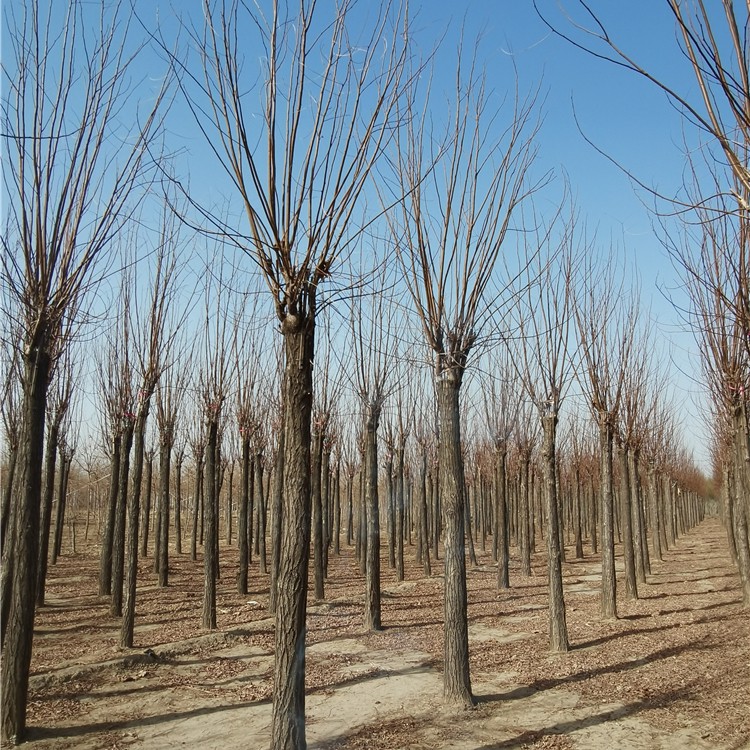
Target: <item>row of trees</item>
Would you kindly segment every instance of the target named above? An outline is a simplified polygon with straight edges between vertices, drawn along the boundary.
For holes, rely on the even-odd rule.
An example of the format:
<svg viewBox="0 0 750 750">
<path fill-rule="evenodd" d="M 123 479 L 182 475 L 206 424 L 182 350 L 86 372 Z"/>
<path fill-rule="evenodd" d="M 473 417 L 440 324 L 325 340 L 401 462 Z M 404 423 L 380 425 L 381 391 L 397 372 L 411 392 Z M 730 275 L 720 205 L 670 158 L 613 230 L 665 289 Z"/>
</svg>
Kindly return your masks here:
<svg viewBox="0 0 750 750">
<path fill-rule="evenodd" d="M 465 438 L 469 403 L 486 403 L 488 441 L 502 458 L 494 498 L 504 495 L 510 436 L 522 434 L 517 541 L 528 550 L 533 423 L 542 431 L 540 468 L 550 580 L 551 647 L 567 649 L 561 578 L 562 498 L 557 433 L 560 408 L 573 386 L 598 426 L 603 616 L 616 616 L 614 561 L 615 494 L 619 499 L 628 592 L 633 596 L 645 564 L 646 518 L 666 524 L 657 500 L 644 505 L 642 459 L 656 470 L 670 454 L 671 423 L 647 325 L 639 321 L 637 300 L 612 281 L 612 263 L 594 264 L 596 246 L 567 206 L 552 217 L 535 215 L 532 198 L 551 181 L 534 163 L 541 120 L 536 91 L 499 100 L 478 57 L 459 47 L 454 88 L 447 93 L 430 83 L 431 59 L 420 59 L 412 43 L 408 7 L 385 2 L 371 15 L 349 0 L 332 7 L 205 1 L 200 24 L 183 23 L 184 51 L 161 29 L 104 3 L 95 31 L 84 18 L 82 2 L 61 10 L 32 1 L 5 10 L 12 48 L 4 63 L 3 135 L 15 169 L 3 171 L 9 210 L 3 257 L 5 421 L 11 471 L 3 499 L 3 624 L 2 739 L 23 740 L 35 604 L 43 586 L 54 464 L 55 423 L 77 380 L 60 365 L 84 321 L 107 319 L 97 372 L 111 476 L 102 546 L 100 593 L 110 595 L 113 615 L 122 616 L 122 644 L 133 643 L 141 514 L 149 418 L 155 403 L 159 458 L 156 567 L 161 585 L 167 585 L 170 517 L 172 456 L 189 444 L 203 507 L 205 582 L 203 625 L 215 628 L 222 448 L 228 424 L 237 424 L 242 457 L 238 524 L 241 587 L 249 559 L 250 497 L 269 507 L 270 569 L 276 628 L 272 744 L 279 748 L 304 748 L 304 641 L 310 547 L 315 550 L 315 594 L 323 594 L 330 525 L 330 446 L 348 444 L 348 462 L 362 467 L 367 626 L 379 628 L 379 427 L 387 413 L 385 439 L 395 513 L 389 514 L 396 566 L 402 566 L 406 521 L 406 453 L 409 433 L 423 449 L 419 475 L 439 489 L 431 517 L 422 488 L 421 528 L 439 518 L 445 565 L 445 699 L 470 705 L 465 544 L 470 520 L 465 462 L 475 442 Z M 173 92 L 177 115 L 190 114 L 230 192 L 229 207 L 214 208 L 201 186 L 190 188 L 167 153 L 164 123 Z M 747 414 L 742 406 L 727 497 L 738 563 L 748 560 L 745 473 Z M 199 316 L 177 259 L 188 241 L 209 246 L 210 258 L 199 267 L 205 303 Z M 133 107 L 135 64 L 157 50 L 165 70 L 159 85 Z M 342 439 L 351 422 L 336 417 L 346 388 L 357 396 L 361 439 Z M 250 333 L 262 324 L 281 333 L 281 349 Z M 504 539 L 503 510 L 494 500 L 493 539 Z M 345 310 L 346 333 L 336 333 L 326 310 Z M 264 455 L 272 454 L 274 482 L 264 495 L 263 489 Z M 487 365 L 488 378 L 467 379 L 471 362 Z M 118 287 L 118 303 L 103 310 L 101 294 Z M 192 394 L 193 428 L 178 425 Z M 428 470 L 427 447 L 434 436 L 437 469 Z M 240 278 L 249 267 L 268 292 Z M 406 384 L 423 376 L 426 363 L 432 376 L 422 388 Z M 160 194 L 161 220 L 145 199 Z M 264 50 L 259 61 L 243 58 L 247 48 Z M 747 375 L 745 335 L 739 374 Z M 136 252 L 148 246 L 150 262 Z M 329 337 L 322 349 L 318 327 Z"/>
</svg>

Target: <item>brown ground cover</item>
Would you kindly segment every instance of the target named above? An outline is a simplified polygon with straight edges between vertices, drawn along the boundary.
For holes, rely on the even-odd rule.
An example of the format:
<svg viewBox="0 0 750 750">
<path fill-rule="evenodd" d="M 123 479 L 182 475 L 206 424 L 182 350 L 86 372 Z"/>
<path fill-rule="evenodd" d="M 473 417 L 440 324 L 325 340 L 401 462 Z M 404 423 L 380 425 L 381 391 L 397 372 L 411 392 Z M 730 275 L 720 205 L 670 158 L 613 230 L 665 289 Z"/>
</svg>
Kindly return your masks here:
<svg viewBox="0 0 750 750">
<path fill-rule="evenodd" d="M 325 601 L 309 604 L 307 664 L 307 735 L 309 747 L 335 750 L 414 748 L 492 749 L 497 748 L 642 748 L 724 750 L 750 747 L 750 619 L 742 607 L 738 576 L 726 550 L 726 534 L 717 519 L 709 519 L 678 541 L 653 568 L 638 601 L 625 601 L 619 592 L 619 620 L 601 623 L 598 614 L 599 559 L 588 551 L 584 561 L 574 561 L 569 548 L 564 580 L 571 651 L 563 655 L 550 655 L 547 646 L 546 572 L 542 553 L 535 555 L 532 578 L 522 578 L 514 566 L 509 591 L 497 591 L 489 547 L 468 574 L 472 682 L 478 705 L 471 711 L 456 711 L 441 704 L 442 582 L 439 560 L 430 579 L 423 578 L 409 548 L 405 582 L 399 583 L 383 559 L 383 632 L 369 633 L 362 628 L 363 582 L 351 549 L 331 558 Z M 250 596 L 236 594 L 237 548 L 222 545 L 217 632 L 201 630 L 202 562 L 172 555 L 169 589 L 157 588 L 150 557 L 141 562 L 135 649 L 119 649 L 119 621 L 109 617 L 107 600 L 97 596 L 98 549 L 80 546 L 76 555 L 64 554 L 50 571 L 47 605 L 38 612 L 29 709 L 30 748 L 265 748 L 269 747 L 273 657 L 273 623 L 267 612 L 268 583 L 253 564 Z"/>
</svg>

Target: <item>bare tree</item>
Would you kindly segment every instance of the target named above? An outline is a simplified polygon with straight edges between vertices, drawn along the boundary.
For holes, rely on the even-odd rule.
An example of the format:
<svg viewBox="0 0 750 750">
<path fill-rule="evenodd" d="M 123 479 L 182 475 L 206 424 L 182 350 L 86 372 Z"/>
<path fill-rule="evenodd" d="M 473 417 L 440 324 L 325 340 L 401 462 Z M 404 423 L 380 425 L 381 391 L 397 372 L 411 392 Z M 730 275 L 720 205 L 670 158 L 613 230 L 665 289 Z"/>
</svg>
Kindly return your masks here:
<svg viewBox="0 0 750 750">
<path fill-rule="evenodd" d="M 594 259 L 594 252 L 589 252 L 580 267 L 574 295 L 574 310 L 580 356 L 577 380 L 588 400 L 593 417 L 597 420 L 599 432 L 600 472 L 600 537 L 602 560 L 601 614 L 604 619 L 617 618 L 614 531 L 613 443 L 616 421 L 621 405 L 625 380 L 625 368 L 633 342 L 633 331 L 636 318 L 633 299 L 627 307 L 620 303 L 623 281 L 616 278 L 614 265 L 611 256 L 602 262 Z"/>
<path fill-rule="evenodd" d="M 519 384 L 515 370 L 508 360 L 509 355 L 506 347 L 498 348 L 491 351 L 489 359 L 487 380 L 482 391 L 483 395 L 485 416 L 490 439 L 495 455 L 495 467 L 493 479 L 494 508 L 493 527 L 493 558 L 498 564 L 497 586 L 500 590 L 510 588 L 509 575 L 509 512 L 507 490 L 507 461 L 509 446 L 516 426 L 521 400 Z"/>
<path fill-rule="evenodd" d="M 101 2 L 99 23 L 89 23 L 94 8 L 77 0 L 64 7 L 28 0 L 3 7 L 8 44 L 3 57 L 2 137 L 9 164 L 3 175 L 10 230 L 2 239 L 2 287 L 12 300 L 20 334 L 14 345 L 21 352 L 23 392 L 21 412 L 22 433 L 15 507 L 12 601 L 3 648 L 2 693 L 2 740 L 19 743 L 24 738 L 29 667 L 32 650 L 45 406 L 51 369 L 65 344 L 65 332 L 76 319 L 110 259 L 110 241 L 129 218 L 152 164 L 151 150 L 159 123 L 157 115 L 165 90 L 158 87 L 151 97 L 138 99 L 148 106 L 136 104 L 130 68 L 139 51 L 130 45 L 126 9 Z"/>
<path fill-rule="evenodd" d="M 557 432 L 560 409 L 573 375 L 571 335 L 572 319 L 572 298 L 577 249 L 576 220 L 571 210 L 571 217 L 564 223 L 546 225 L 537 221 L 535 231 L 526 234 L 527 251 L 533 259 L 528 268 L 530 277 L 524 294 L 520 296 L 516 315 L 518 336 L 510 358 L 516 364 L 519 378 L 528 397 L 536 410 L 542 426 L 542 453 L 543 497 L 547 527 L 546 533 L 549 587 L 549 629 L 550 649 L 555 652 L 565 652 L 569 648 L 562 583 L 562 565 L 564 550 L 561 534 L 562 521 L 558 493 L 557 458 Z"/>
<path fill-rule="evenodd" d="M 70 409 L 75 375 L 69 349 L 55 367 L 51 393 L 48 398 L 47 438 L 45 448 L 45 481 L 40 523 L 40 539 L 36 586 L 36 604 L 41 607 L 45 602 L 45 589 L 49 548 L 49 538 L 51 526 L 56 460 L 61 434 L 68 431 L 62 426 Z M 58 496 L 58 509 L 63 501 L 61 492 Z M 64 467 L 60 467 L 60 471 L 64 472 Z"/>
<path fill-rule="evenodd" d="M 512 277 L 499 284 L 496 273 L 504 253 L 506 236 L 516 209 L 536 187 L 527 177 L 535 153 L 534 138 L 539 124 L 535 119 L 535 93 L 523 99 L 518 93 L 504 122 L 504 109 L 495 103 L 475 54 L 464 69 L 464 49 L 459 48 L 455 90 L 450 100 L 451 120 L 436 138 L 429 119 L 435 102 L 428 90 L 420 113 L 416 90 L 408 102 L 407 123 L 399 132 L 394 160 L 397 182 L 405 187 L 406 197 L 389 218 L 405 280 L 433 358 L 438 419 L 440 488 L 445 528 L 445 639 L 444 696 L 447 702 L 468 705 L 473 703 L 470 682 L 464 546 L 464 474 L 461 447 L 459 394 L 471 351 L 486 335 L 487 324 L 507 300 L 502 291 L 514 282 Z"/>
<path fill-rule="evenodd" d="M 392 343 L 394 320 L 393 307 L 384 290 L 390 289 L 387 266 L 381 262 L 378 270 L 376 255 L 374 274 L 365 274 L 373 278 L 372 289 L 366 289 L 352 299 L 350 318 L 352 347 L 355 353 L 353 358 L 354 386 L 362 410 L 364 448 L 363 452 L 365 484 L 366 545 L 364 625 L 370 630 L 381 630 L 380 558 L 381 550 L 379 488 L 378 481 L 378 430 L 385 402 L 394 389 L 392 374 L 396 360 L 393 355 Z"/>
<path fill-rule="evenodd" d="M 403 11 L 389 2 L 382 4 L 356 35 L 350 21 L 352 0 L 330 6 L 303 0 L 295 10 L 274 0 L 269 13 L 248 3 L 204 0 L 204 29 L 190 31 L 198 65 L 174 63 L 190 108 L 217 161 L 225 171 L 243 207 L 249 231 L 245 234 L 206 209 L 201 214 L 211 229 L 246 253 L 257 265 L 271 293 L 285 348 L 283 436 L 283 520 L 276 603 L 277 616 L 272 741 L 275 748 L 304 748 L 304 642 L 310 526 L 310 435 L 315 322 L 319 287 L 334 274 L 336 264 L 359 227 L 356 212 L 363 189 L 386 141 L 392 137 L 397 101 L 401 94 L 406 35 Z M 244 49 L 262 49 L 261 66 L 245 66 Z"/>
</svg>

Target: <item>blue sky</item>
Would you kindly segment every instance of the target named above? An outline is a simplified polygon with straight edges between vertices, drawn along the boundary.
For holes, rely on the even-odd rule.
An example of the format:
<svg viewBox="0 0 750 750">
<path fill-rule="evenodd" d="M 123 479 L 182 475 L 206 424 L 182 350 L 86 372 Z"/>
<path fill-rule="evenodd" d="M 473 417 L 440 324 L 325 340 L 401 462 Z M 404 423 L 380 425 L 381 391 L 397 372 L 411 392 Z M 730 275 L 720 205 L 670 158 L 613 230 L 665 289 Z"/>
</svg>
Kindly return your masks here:
<svg viewBox="0 0 750 750">
<path fill-rule="evenodd" d="M 549 193 L 550 207 L 559 195 L 560 179 L 567 174 L 582 220 L 597 233 L 603 251 L 614 245 L 631 263 L 641 280 L 643 302 L 650 310 L 662 337 L 658 354 L 672 359 L 673 382 L 685 429 L 685 443 L 705 470 L 710 470 L 700 409 L 701 387 L 695 381 L 699 362 L 691 333 L 687 333 L 667 295 L 683 303 L 678 277 L 654 229 L 652 195 L 635 185 L 612 160 L 631 170 L 638 179 L 668 196 L 680 192 L 685 164 L 685 140 L 695 143 L 695 135 L 663 93 L 634 74 L 590 56 L 552 33 L 538 16 L 531 0 L 439 0 L 412 6 L 418 43 L 427 55 L 441 36 L 444 40 L 435 57 L 436 81 L 445 83 L 447 94 L 452 93 L 457 47 L 462 29 L 467 45 L 482 33 L 479 60 L 484 60 L 490 84 L 500 97 L 513 90 L 517 73 L 522 92 L 540 86 L 544 101 L 544 122 L 539 139 L 538 172 L 553 171 L 557 181 Z M 675 42 L 674 24 L 665 3 L 652 0 L 633 0 L 627 3 L 596 3 L 614 37 L 633 57 L 688 92 L 695 87 Z M 192 186 L 210 191 L 215 200 L 221 184 L 202 136 L 193 128 L 190 116 L 178 102 L 173 113 L 174 142 L 187 150 L 175 166 L 179 175 L 189 171 Z M 155 14 L 168 36 L 177 27 L 174 11 L 142 4 L 145 21 Z M 570 21 L 560 12 L 558 0 L 538 0 L 539 9 L 562 30 L 571 30 Z M 247 67 L 261 53 L 248 39 L 246 54 Z M 182 4 L 183 14 L 199 8 L 198 2 Z M 364 1 L 356 12 L 367 13 L 371 6 Z M 587 142 L 588 137 L 609 159 Z"/>
<path fill-rule="evenodd" d="M 642 283 L 643 295 L 664 337 L 663 351 L 674 358 L 674 382 L 686 429 L 685 440 L 702 466 L 708 471 L 705 436 L 699 411 L 700 387 L 693 381 L 699 362 L 691 334 L 682 332 L 678 313 L 665 297 L 665 291 L 682 304 L 678 277 L 654 230 L 649 192 L 635 187 L 622 170 L 586 142 L 579 129 L 603 151 L 642 180 L 667 195 L 679 193 L 686 161 L 684 141 L 696 143 L 696 135 L 657 88 L 632 74 L 586 54 L 550 32 L 535 11 L 532 0 L 437 0 L 412 5 L 419 43 L 427 53 L 439 37 L 445 37 L 436 57 L 437 80 L 444 80 L 449 90 L 454 79 L 455 53 L 461 28 L 469 45 L 481 30 L 480 59 L 484 59 L 490 83 L 500 95 L 513 89 L 517 72 L 522 91 L 540 85 L 545 101 L 537 167 L 540 172 L 552 170 L 558 179 L 567 174 L 581 217 L 598 235 L 602 247 L 616 246 L 623 255 L 632 260 Z M 595 2 L 615 39 L 637 59 L 687 92 L 694 90 L 693 81 L 675 42 L 674 24 L 664 1 L 632 0 L 628 2 Z M 177 175 L 190 177 L 191 184 L 213 191 L 219 173 L 210 162 L 208 148 L 179 101 L 171 115 L 169 147 L 179 150 L 174 167 Z M 139 0 L 134 3 L 145 25 L 161 24 L 166 40 L 178 29 L 177 7 L 185 20 L 189 13 L 200 19 L 199 0 L 167 3 Z M 558 0 L 538 0 L 539 7 L 559 29 L 570 29 L 569 21 L 560 13 Z M 155 88 L 165 65 L 154 58 L 135 80 L 142 86 Z M 249 65 L 260 52 L 248 44 L 247 59 Z M 363 0 L 359 13 L 372 6 Z"/>
</svg>

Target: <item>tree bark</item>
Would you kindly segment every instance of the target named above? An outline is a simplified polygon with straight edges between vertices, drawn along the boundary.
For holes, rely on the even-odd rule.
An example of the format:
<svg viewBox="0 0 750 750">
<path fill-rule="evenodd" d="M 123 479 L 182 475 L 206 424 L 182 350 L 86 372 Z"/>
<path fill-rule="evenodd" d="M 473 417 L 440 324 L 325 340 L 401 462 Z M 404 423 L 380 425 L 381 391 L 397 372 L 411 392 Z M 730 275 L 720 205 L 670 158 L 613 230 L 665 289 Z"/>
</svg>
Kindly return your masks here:
<svg viewBox="0 0 750 750">
<path fill-rule="evenodd" d="M 248 518 L 250 479 L 251 467 L 250 438 L 242 433 L 241 446 L 242 450 L 241 463 L 241 481 L 238 514 L 238 540 L 239 568 L 237 576 L 237 583 L 238 593 L 246 595 L 248 591 L 249 547 Z"/>
<path fill-rule="evenodd" d="M 112 576 L 110 614 L 114 617 L 122 617 L 123 588 L 125 557 L 125 541 L 127 510 L 128 486 L 130 471 L 130 457 L 135 426 L 132 418 L 128 417 L 123 435 L 119 477 L 115 529 L 113 541 Z"/>
<path fill-rule="evenodd" d="M 461 444 L 459 399 L 462 371 L 456 368 L 442 371 L 436 384 L 438 401 L 440 486 L 443 506 L 445 571 L 444 602 L 444 698 L 448 703 L 473 707 L 474 701 L 471 690 L 469 663 L 464 513 L 464 492 L 465 484 Z"/>
<path fill-rule="evenodd" d="M 276 605 L 278 597 L 278 578 L 281 561 L 282 527 L 284 476 L 285 432 L 283 420 L 284 414 L 282 405 L 282 425 L 279 434 L 274 471 L 274 478 L 271 529 L 271 578 L 269 602 L 269 608 L 272 613 L 276 613 Z"/>
<path fill-rule="evenodd" d="M 111 595 L 112 574 L 113 540 L 115 531 L 121 454 L 121 444 L 122 436 L 118 433 L 113 437 L 112 453 L 110 460 L 110 478 L 107 505 L 107 512 L 100 556 L 99 589 L 99 596 Z"/>
<path fill-rule="evenodd" d="M 181 449 L 177 456 L 175 471 L 174 524 L 175 538 L 175 550 L 177 554 L 182 554 L 181 508 L 182 504 L 181 487 L 182 489 L 182 477 L 183 453 Z"/>
<path fill-rule="evenodd" d="M 313 522 L 314 574 L 315 600 L 321 600 L 325 598 L 324 580 L 323 539 L 323 518 L 324 512 L 321 483 L 322 454 L 323 450 L 323 438 L 320 428 L 316 428 L 313 433 L 311 460 L 311 488 L 313 512 Z"/>
<path fill-rule="evenodd" d="M 36 606 L 43 606 L 45 602 L 45 588 L 51 526 L 55 471 L 59 433 L 59 423 L 55 420 L 50 425 L 46 442 L 45 469 L 45 481 L 40 523 L 40 533 L 39 556 L 37 571 L 36 592 Z"/>
<path fill-rule="evenodd" d="M 618 445 L 618 450 L 620 481 L 620 499 L 621 525 L 623 533 L 623 544 L 625 575 L 625 590 L 626 598 L 633 600 L 638 599 L 638 592 L 636 570 L 632 505 L 632 497 L 629 470 L 629 449 L 627 444 Z"/>
<path fill-rule="evenodd" d="M 312 402 L 313 395 L 312 374 L 314 350 L 314 304 L 308 315 L 288 315 L 282 322 L 285 351 L 285 364 L 283 394 L 283 476 L 281 540 L 276 588 L 276 615 L 274 681 L 272 717 L 272 747 L 276 750 L 303 750 L 306 746 L 304 725 L 305 695 L 305 635 L 311 517 L 310 460 Z"/>
<path fill-rule="evenodd" d="M 542 452 L 544 479 L 544 500 L 547 519 L 547 538 L 549 597 L 549 629 L 550 649 L 554 652 L 566 652 L 569 648 L 562 580 L 562 558 L 559 529 L 559 520 L 556 472 L 556 431 L 558 416 L 554 413 L 544 415 L 542 419 L 544 444 Z"/>
<path fill-rule="evenodd" d="M 396 572 L 398 581 L 404 581 L 404 552 L 405 518 L 404 479 L 405 441 L 402 435 L 400 437 L 396 452 L 395 503 L 395 539 L 396 543 L 395 554 Z"/>
<path fill-rule="evenodd" d="M 120 646 L 129 648 L 133 646 L 137 584 L 139 541 L 139 526 L 140 504 L 145 448 L 145 433 L 149 407 L 148 394 L 141 403 L 136 421 L 134 447 L 134 460 L 130 495 L 128 499 L 128 518 L 129 522 L 127 544 L 128 553 L 124 611 L 121 626 Z"/>
<path fill-rule="evenodd" d="M 26 717 L 29 676 L 34 630 L 36 571 L 38 560 L 41 495 L 41 470 L 43 454 L 46 402 L 50 376 L 51 358 L 40 345 L 24 352 L 24 372 L 21 438 L 19 444 L 19 479 L 15 493 L 14 521 L 11 528 L 13 560 L 10 583 L 9 610 L 3 635 L 0 701 L 2 708 L 2 741 L 14 744 L 24 741 L 26 732 Z"/>
<path fill-rule="evenodd" d="M 61 554 L 64 526 L 64 522 L 67 503 L 67 492 L 69 473 L 72 462 L 72 453 L 63 446 L 59 446 L 60 469 L 58 473 L 58 497 L 57 510 L 55 522 L 55 531 L 51 556 L 51 562 L 53 565 L 57 563 L 57 558 Z"/>
<path fill-rule="evenodd" d="M 600 502 L 601 510 L 600 514 L 601 530 L 600 535 L 602 566 L 601 615 L 603 619 L 617 619 L 614 527 L 614 510 L 612 468 L 613 460 L 613 429 L 610 415 L 602 412 L 599 416 L 599 430 L 601 463 L 600 482 Z"/>
<path fill-rule="evenodd" d="M 496 453 L 495 492 L 495 521 L 494 525 L 497 548 L 497 562 L 498 566 L 497 585 L 498 589 L 506 589 L 510 588 L 509 579 L 509 533 L 506 482 L 507 445 L 505 441 L 501 441 L 497 447 Z"/>
<path fill-rule="evenodd" d="M 266 495 L 264 487 L 263 454 L 259 449 L 255 454 L 254 466 L 255 501 L 257 508 L 257 529 L 259 570 L 262 575 L 268 575 L 266 548 Z"/>
<path fill-rule="evenodd" d="M 169 582 L 169 545 L 171 458 L 172 448 L 171 433 L 161 440 L 159 461 L 160 465 L 159 508 L 159 519 L 160 517 L 158 551 L 156 555 L 158 562 L 158 578 L 160 587 L 167 587 Z"/>
<path fill-rule="evenodd" d="M 216 587 L 218 566 L 217 551 L 218 527 L 218 509 L 217 482 L 218 468 L 217 464 L 218 454 L 218 409 L 216 414 L 209 417 L 207 428 L 207 440 L 205 452 L 204 487 L 204 591 L 202 621 L 202 627 L 209 630 L 213 630 L 217 628 L 216 603 Z"/>
<path fill-rule="evenodd" d="M 0 518 L 0 550 L 4 550 L 7 532 L 10 526 L 11 510 L 11 502 L 18 457 L 18 450 L 17 439 L 14 443 L 12 436 L 7 436 L 10 444 L 8 446 L 9 455 L 2 488 L 2 508 Z"/>
<path fill-rule="evenodd" d="M 369 630 L 381 630 L 380 557 L 380 548 L 381 544 L 380 531 L 378 487 L 378 464 L 377 433 L 380 415 L 380 405 L 369 404 L 365 424 L 364 462 L 366 475 L 365 496 L 367 537 L 366 550 L 366 584 L 364 618 L 364 625 Z"/>
</svg>

